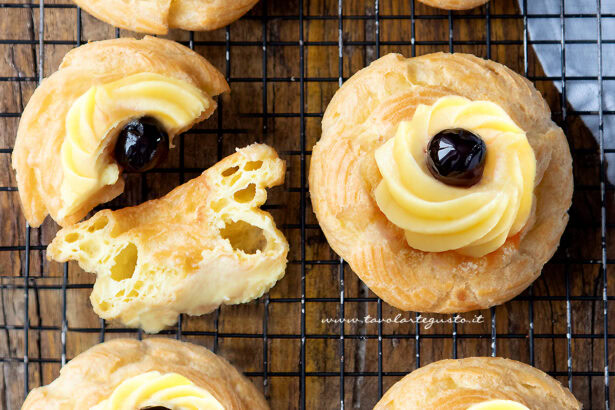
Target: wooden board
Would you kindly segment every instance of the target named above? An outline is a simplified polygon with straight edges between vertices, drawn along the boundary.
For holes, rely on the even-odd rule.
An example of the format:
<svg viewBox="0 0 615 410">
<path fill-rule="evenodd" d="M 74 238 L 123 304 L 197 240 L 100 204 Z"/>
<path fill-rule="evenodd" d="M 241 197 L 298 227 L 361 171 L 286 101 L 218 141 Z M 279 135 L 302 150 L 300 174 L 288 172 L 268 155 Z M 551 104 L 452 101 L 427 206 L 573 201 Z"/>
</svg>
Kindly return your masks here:
<svg viewBox="0 0 615 410">
<path fill-rule="evenodd" d="M 408 56 L 449 50 L 449 15 L 408 0 L 380 0 L 378 25 L 374 1 L 352 0 L 343 2 L 343 59 L 338 59 L 338 2 L 323 0 L 264 1 L 229 29 L 230 61 L 226 61 L 226 30 L 194 34 L 195 48 L 231 78 L 232 94 L 222 97 L 219 112 L 198 127 L 201 131 L 188 133 L 165 165 L 168 171 L 128 177 L 126 193 L 109 204 L 118 208 L 160 196 L 237 148 L 258 140 L 273 145 L 289 163 L 286 183 L 270 193 L 269 208 L 291 243 L 287 276 L 270 292 L 271 304 L 267 298 L 245 305 L 221 308 L 217 313 L 195 318 L 183 317 L 181 338 L 212 348 L 251 376 L 275 409 L 300 409 L 304 393 L 306 409 L 339 408 L 342 396 L 347 407 L 369 409 L 378 401 L 379 394 L 414 368 L 440 359 L 491 354 L 492 312 L 482 311 L 485 323 L 458 325 L 455 339 L 450 323 L 418 328 L 407 324 L 346 324 L 344 341 L 340 341 L 340 325 L 322 323 L 323 318 L 341 316 L 340 293 L 344 291 L 344 317 L 378 317 L 379 305 L 383 318 L 416 317 L 379 303 L 346 264 L 340 267 L 317 224 L 307 194 L 302 202 L 311 149 L 320 136 L 320 117 L 338 86 L 338 77 L 346 78 L 384 53 L 400 52 Z M 557 376 L 589 408 L 604 408 L 604 341 L 601 258 L 599 147 L 578 116 L 568 114 L 564 123 L 574 153 L 576 190 L 570 224 L 557 254 L 534 286 L 519 298 L 495 309 L 496 354 L 530 363 Z M 93 279 L 72 263 L 65 274 L 63 265 L 46 261 L 44 248 L 58 228 L 51 220 L 29 233 L 29 280 L 25 281 L 27 235 L 15 190 L 0 190 L 0 354 L 2 358 L 1 408 L 18 409 L 24 398 L 24 356 L 27 345 L 29 388 L 50 383 L 58 374 L 63 355 L 68 360 L 101 340 L 123 337 L 147 337 L 113 324 L 102 326 L 87 300 Z M 39 7 L 0 7 L 0 168 L 0 187 L 16 187 L 8 150 L 13 144 L 20 113 L 34 89 L 40 66 L 46 76 L 55 70 L 64 54 L 78 43 L 115 37 L 115 30 L 82 12 L 80 36 L 77 32 L 78 11 L 48 0 L 44 12 L 44 61 L 39 61 Z M 524 74 L 523 22 L 515 1 L 497 0 L 491 3 L 489 24 L 483 16 L 487 8 L 452 15 L 453 50 L 491 58 Z M 549 80 L 535 81 L 549 103 L 557 121 L 563 121 L 561 96 Z M 532 77 L 545 76 L 531 47 L 527 51 L 527 74 Z M 609 363 L 613 367 L 615 325 L 609 324 Z M 302 288 L 307 299 L 303 324 L 306 337 L 302 356 Z M 184 41 L 191 40 L 188 33 L 177 31 L 168 37 Z M 613 194 L 607 190 L 607 215 L 612 214 Z M 61 338 L 63 323 L 67 325 L 65 352 Z M 2 4 L 24 4 L 19 0 L 2 0 Z M 573 376 L 568 378 L 568 354 Z M 607 241 L 609 259 L 614 247 Z M 62 289 L 64 274 L 69 285 Z M 420 16 L 412 24 L 410 14 Z M 614 317 L 612 301 L 607 308 Z M 414 31 L 416 44 L 409 44 Z M 299 94 L 303 77 L 304 95 Z M 307 224 L 302 238 L 301 223 Z M 24 330 L 26 316 L 30 331 Z M 568 343 L 567 332 L 575 334 Z M 121 36 L 135 35 L 121 30 Z M 166 334 L 175 337 L 175 328 Z M 306 375 L 303 387 L 300 374 Z"/>
</svg>

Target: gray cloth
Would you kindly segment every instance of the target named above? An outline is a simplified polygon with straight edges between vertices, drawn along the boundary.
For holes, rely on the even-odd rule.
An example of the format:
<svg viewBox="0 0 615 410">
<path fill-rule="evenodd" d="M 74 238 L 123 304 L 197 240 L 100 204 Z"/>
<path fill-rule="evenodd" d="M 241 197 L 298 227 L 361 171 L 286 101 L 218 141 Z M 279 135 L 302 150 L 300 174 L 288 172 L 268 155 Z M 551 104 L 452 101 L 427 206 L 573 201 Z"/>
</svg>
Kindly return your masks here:
<svg viewBox="0 0 615 410">
<path fill-rule="evenodd" d="M 589 111 L 596 112 L 600 109 L 599 92 L 600 83 L 597 79 L 599 72 L 598 47 L 598 21 L 595 16 L 579 18 L 571 16 L 564 19 L 565 29 L 565 40 L 584 40 L 589 42 L 580 44 L 566 43 L 565 56 L 566 98 L 575 111 Z M 562 78 L 562 57 L 560 44 L 562 32 L 560 14 L 563 1 L 565 14 L 597 14 L 597 0 L 526 0 L 527 6 L 529 36 L 532 41 L 557 41 L 557 44 L 532 44 L 547 76 Z M 615 41 L 615 17 L 602 17 L 602 77 L 615 77 L 615 44 L 604 44 L 604 41 Z M 615 111 L 615 80 L 604 79 L 602 83 L 603 87 L 602 107 L 604 111 Z M 606 148 L 615 148 L 615 115 L 604 115 L 604 136 Z M 599 115 L 583 115 L 582 119 L 597 139 L 598 137 Z M 601 14 L 615 14 L 615 0 L 602 0 Z M 615 170 L 609 170 L 609 181 L 615 181 Z M 555 80 L 555 85 L 561 92 L 562 80 Z M 547 18 L 533 16 L 543 14 L 557 15 Z M 594 79 L 579 79 L 574 77 L 594 77 Z M 521 10 L 523 10 L 523 0 L 519 0 Z"/>
</svg>

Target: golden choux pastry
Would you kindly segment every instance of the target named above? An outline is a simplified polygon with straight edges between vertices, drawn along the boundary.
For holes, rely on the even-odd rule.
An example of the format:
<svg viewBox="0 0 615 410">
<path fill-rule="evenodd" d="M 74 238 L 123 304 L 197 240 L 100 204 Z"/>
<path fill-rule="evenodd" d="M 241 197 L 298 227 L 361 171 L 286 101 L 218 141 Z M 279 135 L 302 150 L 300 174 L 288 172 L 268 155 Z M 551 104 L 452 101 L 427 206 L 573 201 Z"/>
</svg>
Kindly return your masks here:
<svg viewBox="0 0 615 410">
<path fill-rule="evenodd" d="M 396 54 L 388 54 L 352 76 L 337 92 L 327 108 L 322 121 L 322 137 L 313 149 L 309 179 L 313 209 L 331 246 L 375 293 L 391 305 L 404 310 L 449 313 L 485 308 L 502 303 L 516 296 L 538 277 L 544 264 L 554 253 L 567 223 L 573 188 L 571 156 L 564 133 L 551 120 L 550 110 L 540 94 L 529 81 L 500 64 L 470 55 L 437 53 L 408 59 Z"/>
<path fill-rule="evenodd" d="M 256 4 L 259 0 L 73 0 L 76 4 L 97 18 L 112 25 L 132 31 L 153 34 L 166 34 L 168 30 L 174 28 L 187 30 L 202 31 L 214 30 L 232 23 L 246 13 Z"/>
<path fill-rule="evenodd" d="M 252 383 L 227 361 L 203 347 L 189 343 L 165 338 L 151 338 L 142 341 L 123 339 L 117 339 L 94 346 L 71 360 L 61 369 L 59 377 L 49 385 L 33 389 L 27 397 L 22 410 L 50 409 L 65 410 L 134 410 L 148 408 L 189 409 L 198 410 L 265 409 L 269 408 L 263 396 Z"/>
<path fill-rule="evenodd" d="M 474 8 L 482 5 L 488 2 L 490 0 L 418 0 L 421 2 L 432 7 L 449 10 L 466 10 Z"/>
<path fill-rule="evenodd" d="M 65 226 L 78 222 L 98 204 L 109 201 L 123 192 L 124 182 L 120 172 L 126 167 L 117 161 L 116 144 L 119 135 L 129 127 L 143 127 L 133 122 L 144 117 L 161 133 L 160 150 L 172 147 L 173 137 L 210 116 L 216 108 L 216 102 L 211 98 L 230 89 L 223 75 L 204 58 L 186 47 L 172 41 L 150 37 L 140 40 L 125 38 L 94 42 L 74 49 L 65 56 L 58 71 L 43 81 L 33 94 L 21 117 L 12 159 L 17 178 L 17 184 L 25 216 L 31 226 L 38 227 L 48 214 L 61 225 Z"/>
<path fill-rule="evenodd" d="M 424 409 L 437 410 L 547 410 L 553 409 L 564 410 L 578 410 L 582 407 L 569 390 L 564 387 L 556 380 L 540 370 L 520 362 L 503 358 L 481 357 L 473 357 L 459 360 L 441 360 L 420 368 L 407 375 L 388 390 L 374 408 L 374 410 L 420 410 Z"/>
<path fill-rule="evenodd" d="M 288 244 L 269 213 L 258 209 L 267 199 L 266 188 L 282 184 L 285 176 L 285 164 L 271 147 L 259 143 L 241 149 L 211 167 L 200 176 L 178 187 L 162 198 L 115 211 L 102 210 L 88 220 L 60 230 L 47 249 L 48 258 L 63 262 L 75 259 L 85 271 L 96 273 L 97 277 L 90 298 L 96 314 L 105 319 L 117 319 L 127 326 L 139 326 L 148 332 L 157 332 L 175 323 L 179 314 L 201 315 L 212 311 L 222 304 L 244 303 L 259 297 L 273 286 L 284 274 L 287 261 Z"/>
</svg>

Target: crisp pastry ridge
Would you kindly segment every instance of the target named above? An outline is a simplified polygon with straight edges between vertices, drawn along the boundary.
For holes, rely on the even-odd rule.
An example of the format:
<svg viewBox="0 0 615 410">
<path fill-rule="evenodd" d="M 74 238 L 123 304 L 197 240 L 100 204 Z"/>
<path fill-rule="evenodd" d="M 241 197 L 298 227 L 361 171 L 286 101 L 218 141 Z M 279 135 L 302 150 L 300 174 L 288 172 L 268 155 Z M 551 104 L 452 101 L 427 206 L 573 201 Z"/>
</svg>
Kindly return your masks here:
<svg viewBox="0 0 615 410">
<path fill-rule="evenodd" d="M 214 30 L 227 25 L 238 19 L 252 8 L 259 0 L 73 0 L 76 4 L 97 18 L 115 26 L 132 31 L 153 34 L 166 34 L 169 29 L 177 28 L 186 30 L 203 31 Z"/>
<path fill-rule="evenodd" d="M 563 409 L 578 410 L 583 407 L 570 392 L 560 382 L 538 369 L 518 361 L 496 357 L 472 357 L 463 359 L 438 361 L 413 371 L 391 387 L 376 405 L 373 410 L 417 409 L 450 410 L 465 410 L 472 405 L 487 401 L 500 399 L 518 402 L 533 410 Z"/>
<path fill-rule="evenodd" d="M 146 332 L 157 332 L 176 322 L 178 314 L 201 315 L 212 311 L 222 304 L 244 303 L 259 297 L 273 286 L 284 274 L 287 260 L 288 244 L 269 213 L 258 209 L 267 200 L 266 188 L 282 184 L 285 174 L 285 165 L 271 146 L 254 144 L 241 149 L 216 164 L 197 177 L 178 187 L 162 198 L 115 211 L 103 210 L 84 222 L 60 230 L 47 249 L 48 258 L 63 262 L 75 259 L 85 271 L 96 273 L 97 277 L 90 299 L 96 313 L 104 319 L 118 319 L 128 326 L 141 326 Z"/>
<path fill-rule="evenodd" d="M 432 7 L 449 10 L 466 10 L 474 8 L 484 4 L 490 0 L 418 0 L 421 2 Z"/>
<path fill-rule="evenodd" d="M 543 265 L 554 253 L 567 223 L 572 194 L 572 161 L 564 133 L 551 120 L 548 106 L 530 82 L 501 64 L 464 54 L 437 53 L 408 59 L 398 54 L 388 54 L 351 77 L 335 94 L 323 117 L 321 138 L 313 150 L 309 179 L 310 191 L 314 211 L 326 237 L 333 249 L 345 259 L 371 290 L 390 304 L 404 310 L 450 313 L 479 309 L 502 303 L 519 294 L 539 275 Z M 374 191 L 382 179 L 373 155 L 374 151 L 394 135 L 399 123 L 412 118 L 418 104 L 430 105 L 440 98 L 451 95 L 497 103 L 525 131 L 536 158 L 535 198 L 532 213 L 524 229 L 518 234 L 508 239 L 498 250 L 480 258 L 470 258 L 451 252 L 422 252 L 408 247 L 402 230 L 390 223 L 379 209 L 374 198 Z"/>
<path fill-rule="evenodd" d="M 21 410 L 47 409 L 76 410 L 88 409 L 109 398 L 118 385 L 132 377 L 155 371 L 162 373 L 176 373 L 185 377 L 197 386 L 208 391 L 226 409 L 269 409 L 263 396 L 251 382 L 226 360 L 203 347 L 190 343 L 164 338 L 149 338 L 142 341 L 126 339 L 117 339 L 96 345 L 72 359 L 60 371 L 60 376 L 50 384 L 31 390 Z"/>
<path fill-rule="evenodd" d="M 172 137 L 210 116 L 217 106 L 212 97 L 230 89 L 223 75 L 204 58 L 186 47 L 172 41 L 147 36 L 141 40 L 126 38 L 93 42 L 74 49 L 67 53 L 57 71 L 43 81 L 33 94 L 22 115 L 12 156 L 13 167 L 16 171 L 18 188 L 24 213 L 31 226 L 38 227 L 49 213 L 62 227 L 72 224 L 83 218 L 92 208 L 121 194 L 125 182 L 120 176 L 115 183 L 103 187 L 87 197 L 79 207 L 66 214 L 62 212 L 63 205 L 61 189 L 64 176 L 62 161 L 63 144 L 67 133 L 67 126 L 65 119 L 76 101 L 94 87 L 146 73 L 168 78 L 200 92 L 204 110 L 195 114 L 194 118 L 168 135 L 172 145 Z M 112 146 L 110 141 L 116 133 L 112 128 L 105 136 L 101 146 Z"/>
</svg>

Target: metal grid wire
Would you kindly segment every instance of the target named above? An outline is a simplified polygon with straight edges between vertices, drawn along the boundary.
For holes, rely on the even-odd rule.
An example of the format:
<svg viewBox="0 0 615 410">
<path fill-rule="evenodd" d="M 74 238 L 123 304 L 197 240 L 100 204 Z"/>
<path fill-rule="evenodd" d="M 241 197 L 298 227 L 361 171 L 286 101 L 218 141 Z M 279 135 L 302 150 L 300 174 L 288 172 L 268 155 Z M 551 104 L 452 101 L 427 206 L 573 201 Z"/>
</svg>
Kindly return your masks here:
<svg viewBox="0 0 615 410">
<path fill-rule="evenodd" d="M 231 86 L 237 83 L 262 83 L 262 113 L 247 115 L 262 118 L 262 134 L 267 135 L 269 118 L 298 118 L 300 126 L 298 134 L 300 149 L 283 152 L 283 156 L 298 158 L 300 187 L 286 187 L 287 192 L 299 193 L 299 204 L 271 205 L 267 209 L 299 206 L 300 218 L 298 223 L 283 225 L 284 230 L 298 230 L 300 241 L 290 245 L 300 247 L 298 259 L 290 260 L 290 265 L 299 265 L 300 277 L 300 297 L 263 297 L 262 333 L 219 332 L 218 312 L 214 314 L 214 331 L 186 331 L 181 317 L 176 328 L 161 333 L 186 340 L 204 336 L 213 337 L 213 350 L 217 352 L 220 339 L 235 338 L 263 339 L 262 371 L 246 372 L 248 376 L 259 379 L 266 393 L 271 378 L 280 377 L 298 379 L 298 402 L 289 403 L 288 407 L 305 408 L 309 393 L 306 389 L 306 378 L 339 378 L 339 408 L 348 406 L 345 378 L 371 377 L 377 379 L 377 397 L 383 396 L 387 377 L 401 378 L 407 372 L 385 371 L 383 367 L 383 339 L 414 339 L 414 362 L 416 367 L 426 364 L 420 352 L 425 342 L 441 339 L 451 340 L 452 350 L 446 356 L 458 358 L 458 342 L 466 337 L 490 340 L 490 353 L 495 357 L 499 340 L 523 339 L 529 342 L 529 364 L 535 365 L 535 347 L 538 340 L 565 339 L 567 356 L 566 371 L 550 371 L 573 390 L 573 377 L 597 378 L 603 389 L 603 397 L 598 397 L 592 389 L 585 404 L 589 408 L 610 408 L 609 378 L 615 373 L 609 370 L 609 343 L 615 336 L 609 333 L 608 305 L 615 297 L 609 295 L 607 284 L 608 266 L 614 262 L 607 257 L 607 200 L 612 190 L 606 178 L 606 155 L 615 151 L 604 144 L 604 120 L 615 112 L 604 109 L 602 102 L 603 82 L 615 78 L 603 76 L 602 46 L 615 40 L 602 40 L 602 18 L 615 18 L 615 14 L 601 16 L 601 3 L 597 0 L 597 14 L 566 15 L 563 0 L 560 15 L 528 15 L 526 0 L 521 14 L 492 14 L 489 3 L 477 13 L 442 12 L 426 15 L 415 14 L 415 2 L 411 1 L 411 14 L 381 16 L 379 0 L 375 0 L 372 10 L 364 15 L 346 15 L 343 0 L 338 0 L 337 15 L 306 15 L 303 1 L 299 0 L 296 15 L 268 16 L 267 0 L 263 0 L 262 15 L 251 14 L 243 18 L 262 21 L 262 39 L 235 41 L 232 36 L 233 26 L 226 27 L 224 40 L 196 41 L 193 32 L 185 44 L 193 49 L 197 46 L 221 46 L 225 48 L 225 66 L 221 68 Z M 410 46 L 413 57 L 417 53 L 416 46 L 447 46 L 452 53 L 458 46 L 469 45 L 485 46 L 486 53 L 483 57 L 490 58 L 493 45 L 522 46 L 524 75 L 529 75 L 528 55 L 532 44 L 558 44 L 561 52 L 561 77 L 529 76 L 532 81 L 562 81 L 561 111 L 554 111 L 554 116 L 565 130 L 570 116 L 598 116 L 599 130 L 597 153 L 599 157 L 599 187 L 589 187 L 577 183 L 577 189 L 598 190 L 600 198 L 600 215 L 596 221 L 600 237 L 599 258 L 569 258 L 564 255 L 551 262 L 565 271 L 566 296 L 535 296 L 532 287 L 515 300 L 528 302 L 528 316 L 519 319 L 529 324 L 527 332 L 497 332 L 496 307 L 487 312 L 490 332 L 470 335 L 458 333 L 458 326 L 453 324 L 451 333 L 425 333 L 417 323 L 409 334 L 388 333 L 380 321 L 375 332 L 348 333 L 346 326 L 340 326 L 338 333 L 314 334 L 306 330 L 306 304 L 337 303 L 339 318 L 345 318 L 348 303 L 375 303 L 377 317 L 382 320 L 384 303 L 374 295 L 346 296 L 344 277 L 349 269 L 341 258 L 309 259 L 306 246 L 308 230 L 320 229 L 308 221 L 309 194 L 307 186 L 308 163 L 310 154 L 306 136 L 306 119 L 322 117 L 322 112 L 308 112 L 306 105 L 306 85 L 311 82 L 334 83 L 341 85 L 347 79 L 344 75 L 345 47 L 375 48 L 375 58 L 380 57 L 382 46 Z M 127 333 L 139 338 L 144 336 L 139 330 L 109 327 L 101 319 L 99 327 L 69 327 L 67 316 L 67 301 L 70 289 L 91 289 L 91 284 L 70 283 L 68 265 L 64 264 L 61 284 L 44 284 L 45 274 L 32 275 L 31 253 L 45 250 L 45 244 L 33 244 L 32 238 L 39 233 L 23 223 L 25 242 L 0 247 L 0 258 L 10 252 L 20 252 L 22 272 L 0 272 L 0 278 L 22 281 L 2 282 L 2 291 L 23 291 L 23 325 L 4 322 L 0 327 L 8 341 L 12 332 L 23 332 L 23 356 L 13 356 L 8 352 L 0 359 L 2 363 L 23 363 L 23 372 L 4 373 L 5 385 L 17 378 L 22 378 L 24 395 L 34 387 L 30 377 L 33 371 L 42 374 L 44 364 L 65 364 L 67 360 L 67 332 L 97 334 L 102 343 L 110 333 Z M 71 4 L 46 4 L 41 0 L 37 3 L 0 3 L 0 9 L 29 8 L 39 11 L 38 39 L 6 39 L 0 31 L 0 45 L 37 45 L 37 68 L 35 76 L 0 76 L 0 82 L 41 83 L 45 66 L 45 45 L 82 45 L 82 11 Z M 571 78 L 566 73 L 566 51 L 570 44 L 590 44 L 592 40 L 565 39 L 565 24 L 571 19 L 596 19 L 598 28 L 597 39 L 599 68 L 597 77 L 581 78 L 599 83 L 598 111 L 573 111 L 566 104 L 566 84 Z M 305 70 L 306 49 L 310 46 L 338 47 L 338 77 L 308 77 Z M 310 340 L 338 340 L 337 371 L 308 371 L 306 364 L 306 342 Z M 306 280 L 308 267 L 326 265 L 337 271 L 340 297 L 307 297 Z M 77 41 L 45 39 L 45 12 L 52 9 L 75 9 Z M 299 77 L 268 77 L 268 47 L 299 47 Z M 231 76 L 231 58 L 233 47 L 262 47 L 262 78 Z M 377 344 L 377 371 L 349 371 L 346 367 L 346 340 L 356 343 L 373 339 Z M 30 310 L 40 308 L 30 298 L 38 299 L 40 290 L 59 290 L 57 309 L 61 310 L 61 327 L 30 324 Z M 267 345 L 274 339 L 299 340 L 299 365 L 296 371 L 269 371 L 272 354 Z M 268 112 L 268 83 L 299 83 L 299 112 Z M 600 295 L 570 295 L 571 264 L 600 266 Z M 288 334 L 268 332 L 271 305 L 300 303 L 300 332 Z M 600 343 L 604 370 L 577 371 L 572 366 L 572 342 L 577 339 Z M 535 333 L 534 318 L 542 313 L 533 305 L 542 302 L 565 302 L 565 335 L 556 331 Z M 572 303 L 592 303 L 602 309 L 602 333 L 573 333 Z M 528 20 L 534 18 L 560 18 L 561 41 L 532 41 L 528 34 Z M 337 20 L 338 41 L 305 41 L 305 22 Z M 417 21 L 448 20 L 448 39 L 422 42 L 414 37 Z M 523 38 L 508 40 L 492 40 L 491 26 L 494 19 L 513 19 L 523 22 Z M 268 38 L 268 27 L 273 18 L 293 21 L 298 31 L 298 41 L 275 41 Z M 375 32 L 375 40 L 349 41 L 344 39 L 344 24 L 355 19 L 372 22 Z M 381 25 L 385 20 L 399 20 L 411 27 L 411 37 L 403 41 L 381 41 Z M 29 338 L 33 332 L 60 334 L 61 352 L 57 357 L 41 357 L 40 336 L 35 342 Z M 472 19 L 477 28 L 486 32 L 485 40 L 455 40 L 454 32 L 455 19 Z M 241 129 L 227 128 L 222 114 L 224 101 L 220 100 L 216 128 L 201 131 L 217 137 L 217 157 L 222 158 L 223 135 L 242 133 Z M 185 142 L 183 134 L 179 140 L 179 167 L 162 170 L 177 173 L 181 182 L 187 180 L 186 174 L 201 171 L 184 165 Z M 17 195 L 15 186 L 0 186 L 0 194 Z M 21 112 L 0 112 L 0 118 L 18 118 Z M 32 342 L 39 345 L 37 357 L 29 354 Z M 0 155 L 11 155 L 12 147 L 0 147 Z M 11 408 L 6 394 L 2 406 Z M 331 407 L 331 403 L 323 403 L 322 408 Z M 147 193 L 143 191 L 141 201 L 146 199 Z"/>
</svg>

